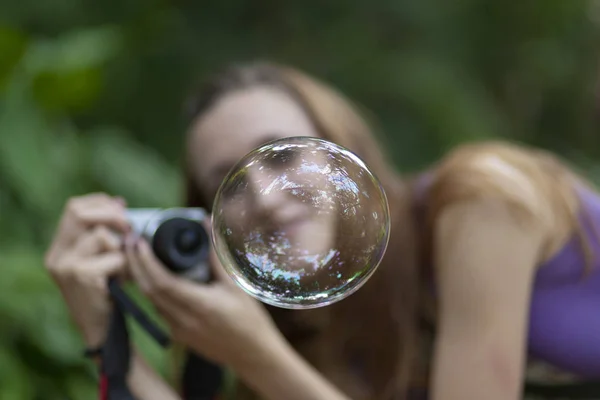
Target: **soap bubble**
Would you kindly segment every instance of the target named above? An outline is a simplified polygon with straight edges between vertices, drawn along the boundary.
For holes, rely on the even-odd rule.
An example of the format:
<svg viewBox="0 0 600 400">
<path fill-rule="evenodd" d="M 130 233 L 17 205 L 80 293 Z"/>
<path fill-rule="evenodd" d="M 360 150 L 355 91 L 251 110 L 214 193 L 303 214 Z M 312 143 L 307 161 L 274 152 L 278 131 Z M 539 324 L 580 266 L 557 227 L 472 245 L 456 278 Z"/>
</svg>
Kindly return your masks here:
<svg viewBox="0 0 600 400">
<path fill-rule="evenodd" d="M 291 137 L 270 142 L 250 152 L 234 166 L 220 186 L 214 202 L 212 220 L 214 245 L 219 258 L 228 274 L 246 292 L 264 303 L 282 308 L 301 309 L 314 308 L 334 303 L 348 296 L 360 288 L 372 275 L 383 258 L 388 242 L 390 225 L 388 204 L 385 193 L 379 182 L 362 160 L 345 148 L 324 140 L 310 137 Z"/>
</svg>

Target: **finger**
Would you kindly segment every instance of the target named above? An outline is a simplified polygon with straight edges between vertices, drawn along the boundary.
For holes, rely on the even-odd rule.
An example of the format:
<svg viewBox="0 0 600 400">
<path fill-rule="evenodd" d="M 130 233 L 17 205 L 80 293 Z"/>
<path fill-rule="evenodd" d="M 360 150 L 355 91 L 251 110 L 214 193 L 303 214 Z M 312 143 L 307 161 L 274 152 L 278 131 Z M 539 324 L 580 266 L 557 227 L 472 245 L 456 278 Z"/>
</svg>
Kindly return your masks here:
<svg viewBox="0 0 600 400">
<path fill-rule="evenodd" d="M 147 277 L 145 272 L 141 266 L 136 249 L 135 244 L 137 238 L 132 235 L 128 235 L 125 240 L 124 246 L 127 262 L 129 273 L 133 279 L 144 293 L 148 293 L 150 290 L 150 283 Z"/>
<path fill-rule="evenodd" d="M 122 252 L 107 252 L 99 255 L 81 260 L 77 266 L 78 272 L 82 273 L 88 272 L 92 275 L 107 278 L 123 272 L 127 262 L 126 258 Z"/>
<path fill-rule="evenodd" d="M 154 307 L 162 319 L 164 319 L 167 324 L 171 327 L 171 329 L 175 328 L 180 325 L 179 318 L 178 316 L 174 314 L 171 310 L 172 307 L 168 306 L 156 301 L 151 301 Z"/>
<path fill-rule="evenodd" d="M 122 201 L 114 198 L 106 197 L 94 198 L 77 198 L 70 200 L 67 204 L 65 211 L 65 217 L 71 219 L 75 223 L 87 227 L 91 225 L 99 225 L 97 224 L 107 225 L 115 229 L 125 232 L 129 229 L 129 224 L 126 217 L 125 208 Z"/>
<path fill-rule="evenodd" d="M 101 254 L 90 258 L 65 260 L 62 274 L 63 278 L 57 280 L 58 286 L 67 296 L 74 281 L 85 282 L 88 288 L 95 287 L 107 292 L 108 277 L 117 276 L 122 273 L 126 266 L 126 258 L 122 252 L 112 252 Z"/>
<path fill-rule="evenodd" d="M 208 288 L 204 285 L 197 284 L 169 273 L 156 257 L 149 245 L 146 241 L 142 240 L 138 244 L 138 257 L 141 267 L 144 271 L 150 283 L 150 295 L 156 298 L 161 297 L 167 298 L 171 301 L 173 306 L 179 307 L 183 309 L 198 308 L 204 308 L 204 304 L 210 300 L 209 292 Z"/>
<path fill-rule="evenodd" d="M 155 307 L 162 319 L 167 323 L 172 339 L 176 341 L 181 341 L 181 343 L 186 343 L 185 337 L 193 336 L 196 339 L 203 336 L 202 328 L 204 324 L 197 316 L 190 313 L 181 313 L 179 308 L 175 307 L 176 308 L 171 307 L 165 308 L 155 303 Z"/>
<path fill-rule="evenodd" d="M 137 241 L 135 250 L 143 272 L 150 283 L 155 287 L 165 287 L 168 285 L 173 284 L 176 277 L 168 272 L 166 267 L 158 260 L 147 241 L 143 239 Z"/>
<path fill-rule="evenodd" d="M 45 265 L 50 271 L 66 273 L 75 271 L 79 263 L 85 263 L 87 259 L 94 255 L 104 252 L 120 252 L 121 240 L 120 236 L 103 226 L 99 226 L 91 230 L 85 232 L 78 237 L 74 244 L 66 247 L 55 249 L 55 253 L 46 256 Z M 76 263 L 70 262 L 76 259 Z"/>
<path fill-rule="evenodd" d="M 113 199 L 106 195 L 98 194 L 73 198 L 67 203 L 64 211 L 54 236 L 53 242 L 50 246 L 46 258 L 51 260 L 57 257 L 68 247 L 86 230 L 91 226 L 96 225 L 106 225 L 120 232 L 127 232 L 129 229 L 129 224 L 126 217 L 124 205 L 122 200 Z"/>
<path fill-rule="evenodd" d="M 190 319 L 195 318 L 195 316 L 191 315 L 187 308 L 180 307 L 179 303 L 173 302 L 173 299 L 167 296 L 158 296 L 150 299 L 153 305 L 163 319 L 172 327 L 177 328 L 189 322 Z"/>
<path fill-rule="evenodd" d="M 66 204 L 61 221 L 59 225 L 59 231 L 67 236 L 74 233 L 77 234 L 77 230 L 87 229 L 91 226 L 100 224 L 105 225 L 122 232 L 128 232 L 129 226 L 125 211 L 124 202 L 119 199 L 113 198 L 103 194 L 92 195 L 72 198 Z"/>
<path fill-rule="evenodd" d="M 106 226 L 98 226 L 86 232 L 79 237 L 76 241 L 72 251 L 79 256 L 91 255 L 106 251 L 117 251 L 121 249 L 122 243 L 122 237 L 113 231 L 109 230 Z"/>
<path fill-rule="evenodd" d="M 148 244 L 145 240 L 139 240 L 135 245 L 137 252 L 136 258 L 137 262 L 138 274 L 143 275 L 146 285 L 143 290 L 146 295 L 165 319 L 169 319 L 173 327 L 188 326 L 196 316 L 197 309 L 201 307 L 195 297 L 197 295 L 194 290 L 195 288 L 190 288 L 191 283 L 168 272 L 162 264 L 156 257 Z"/>
<path fill-rule="evenodd" d="M 127 206 L 127 202 L 124 198 L 120 196 L 116 196 L 115 198 L 114 196 L 114 200 L 119 203 L 122 207 L 126 207 Z"/>
</svg>

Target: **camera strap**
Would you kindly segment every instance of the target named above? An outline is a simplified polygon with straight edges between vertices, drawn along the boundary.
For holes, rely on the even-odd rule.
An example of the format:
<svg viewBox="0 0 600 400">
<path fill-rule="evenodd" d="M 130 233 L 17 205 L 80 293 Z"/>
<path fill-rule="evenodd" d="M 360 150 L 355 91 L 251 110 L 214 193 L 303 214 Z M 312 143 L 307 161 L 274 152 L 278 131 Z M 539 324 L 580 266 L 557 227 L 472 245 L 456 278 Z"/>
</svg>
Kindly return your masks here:
<svg viewBox="0 0 600 400">
<path fill-rule="evenodd" d="M 545 399 L 554 399 L 558 400 L 562 399 L 579 400 L 589 400 L 598 399 L 600 395 L 600 381 L 582 381 L 584 382 L 579 382 L 560 384 L 544 384 L 528 382 L 525 383 L 524 394 L 531 396 L 538 397 Z"/>
<path fill-rule="evenodd" d="M 107 337 L 103 348 L 101 370 L 102 377 L 101 382 L 102 387 L 101 400 L 133 400 L 135 399 L 127 386 L 127 375 L 130 369 L 131 351 L 129 341 L 129 336 L 125 316 L 118 303 L 113 303 L 113 310 Z"/>
<path fill-rule="evenodd" d="M 127 385 L 127 377 L 129 373 L 132 353 L 126 317 L 126 313 L 130 313 L 142 327 L 147 332 L 163 347 L 168 346 L 169 340 L 166 334 L 160 330 L 130 298 L 115 279 L 110 279 L 108 285 L 111 296 L 113 300 L 111 319 L 102 352 L 101 373 L 101 400 L 136 400 Z"/>
<path fill-rule="evenodd" d="M 128 328 L 125 314 L 129 313 L 152 338 L 163 348 L 167 348 L 170 344 L 169 338 L 135 303 L 120 286 L 116 280 L 110 279 L 108 286 L 113 302 L 113 309 L 105 343 L 102 350 L 100 393 L 100 400 L 137 400 L 130 390 L 127 385 L 127 378 L 129 373 L 132 353 Z M 186 400 L 213 400 L 221 388 L 223 379 L 222 369 L 218 366 L 193 353 L 188 351 L 183 377 L 182 385 L 183 395 Z"/>
<path fill-rule="evenodd" d="M 182 386 L 181 391 L 182 397 L 186 400 L 215 400 L 219 394 L 223 387 L 224 379 L 223 369 L 219 366 L 203 358 L 192 352 L 188 351 L 184 367 L 181 384 Z"/>
</svg>

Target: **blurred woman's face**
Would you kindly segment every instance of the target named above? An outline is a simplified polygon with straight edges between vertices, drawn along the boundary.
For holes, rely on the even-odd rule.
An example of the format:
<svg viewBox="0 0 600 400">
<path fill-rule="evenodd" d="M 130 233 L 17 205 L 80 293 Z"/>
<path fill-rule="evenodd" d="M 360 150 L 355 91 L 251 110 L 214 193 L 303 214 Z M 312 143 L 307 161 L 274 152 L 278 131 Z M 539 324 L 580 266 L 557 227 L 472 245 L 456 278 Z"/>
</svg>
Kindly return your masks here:
<svg viewBox="0 0 600 400">
<path fill-rule="evenodd" d="M 199 117 L 193 125 L 189 143 L 196 182 L 208 201 L 212 202 L 221 183 L 232 167 L 243 157 L 256 148 L 272 140 L 294 136 L 319 137 L 315 127 L 302 108 L 286 93 L 275 88 L 257 87 L 227 94 L 217 101 L 209 111 Z M 249 168 L 242 176 L 242 181 L 236 184 L 236 193 L 227 193 L 224 203 L 228 225 L 248 229 L 264 229 L 260 234 L 271 237 L 275 235 L 284 236 L 292 249 L 300 249 L 305 255 L 322 256 L 333 246 L 335 230 L 335 214 L 332 206 L 328 212 L 315 206 L 315 195 L 305 191 L 302 196 L 297 193 L 301 191 L 279 190 L 283 187 L 313 188 L 315 192 L 326 193 L 327 180 L 323 173 L 298 174 L 293 172 L 299 161 L 299 155 L 285 153 L 271 159 L 264 165 Z M 314 155 L 302 154 L 303 164 L 307 162 L 326 169 L 327 160 Z"/>
</svg>

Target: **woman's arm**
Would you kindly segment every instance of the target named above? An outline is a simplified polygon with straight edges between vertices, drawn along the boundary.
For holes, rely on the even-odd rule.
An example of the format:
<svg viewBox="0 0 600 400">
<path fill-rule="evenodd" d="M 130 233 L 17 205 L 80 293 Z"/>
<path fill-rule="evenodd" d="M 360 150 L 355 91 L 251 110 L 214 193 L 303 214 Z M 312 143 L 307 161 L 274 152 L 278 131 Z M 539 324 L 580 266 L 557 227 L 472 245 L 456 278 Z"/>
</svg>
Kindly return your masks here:
<svg viewBox="0 0 600 400">
<path fill-rule="evenodd" d="M 164 380 L 143 358 L 136 350 L 132 356 L 130 373 L 128 377 L 128 384 L 130 389 L 136 398 L 140 400 L 180 400 L 181 398 L 170 385 L 167 384 Z"/>
<path fill-rule="evenodd" d="M 134 350 L 131 361 L 129 374 L 127 378 L 127 385 L 134 397 L 139 400 L 181 400 L 181 398 L 174 390 L 171 386 L 167 384 L 164 380 L 144 359 L 139 352 Z M 100 368 L 102 359 L 98 358 L 94 360 L 97 367 Z"/>
<path fill-rule="evenodd" d="M 239 371 L 241 378 L 266 400 L 284 399 L 289 400 L 350 400 L 307 363 L 286 343 L 277 344 L 273 343 L 273 347 L 263 361 L 250 365 Z M 175 392 L 143 359 L 136 351 L 132 362 L 132 366 L 128 382 L 130 388 L 135 397 L 140 400 L 178 400 L 182 399 Z"/>
<path fill-rule="evenodd" d="M 274 343 L 262 361 L 240 368 L 236 371 L 242 380 L 266 400 L 350 400 L 308 363 L 282 338 L 280 342 Z"/>
<path fill-rule="evenodd" d="M 348 400 L 296 353 L 284 338 L 263 306 L 240 289 L 226 273 L 213 250 L 210 254 L 210 262 L 216 278 L 211 284 L 201 285 L 169 273 L 156 258 L 147 242 L 141 240 L 135 244 L 125 243 L 132 275 L 166 321 L 174 341 L 189 348 L 218 364 L 227 365 L 251 387 L 267 399 L 280 400 Z"/>
<path fill-rule="evenodd" d="M 498 400 L 518 400 L 521 394 L 526 347 L 527 322 L 532 281 L 546 229 L 532 218 L 519 218 L 508 205 L 490 200 L 472 200 L 449 206 L 439 217 L 434 237 L 436 273 L 438 278 L 439 298 L 439 335 L 436 343 L 432 383 L 432 400 L 454 400 L 475 399 Z"/>
</svg>

